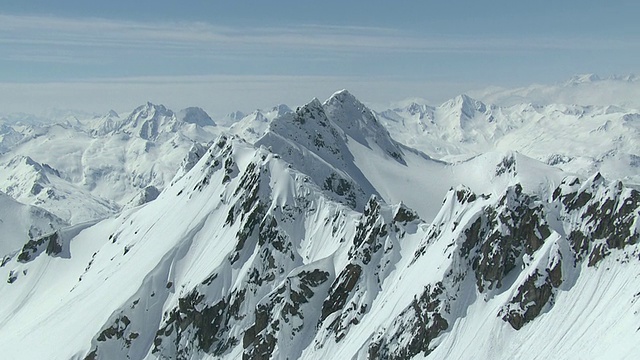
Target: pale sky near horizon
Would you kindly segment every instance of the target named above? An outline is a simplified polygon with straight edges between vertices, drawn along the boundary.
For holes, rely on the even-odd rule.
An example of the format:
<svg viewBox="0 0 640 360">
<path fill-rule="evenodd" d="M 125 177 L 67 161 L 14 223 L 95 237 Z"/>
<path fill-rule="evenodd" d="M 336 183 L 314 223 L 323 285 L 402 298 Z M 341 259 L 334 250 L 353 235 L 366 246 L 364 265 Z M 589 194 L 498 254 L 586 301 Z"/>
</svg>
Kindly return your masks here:
<svg viewBox="0 0 640 360">
<path fill-rule="evenodd" d="M 632 1 L 584 2 L 574 0 L 526 2 L 514 1 L 255 1 L 96 1 L 6 1 L 0 7 L 0 112 L 37 112 L 53 108 L 71 108 L 100 113 L 113 109 L 127 111 L 147 100 L 173 107 L 200 106 L 217 115 L 236 110 L 248 111 L 281 103 L 297 106 L 314 97 L 322 99 L 345 87 L 365 102 L 384 102 L 418 96 L 436 104 L 465 91 L 491 86 L 513 87 L 531 84 L 560 82 L 575 74 L 592 73 L 603 75 L 638 73 L 640 66 L 640 29 L 636 18 L 640 11 L 640 3 Z"/>
</svg>

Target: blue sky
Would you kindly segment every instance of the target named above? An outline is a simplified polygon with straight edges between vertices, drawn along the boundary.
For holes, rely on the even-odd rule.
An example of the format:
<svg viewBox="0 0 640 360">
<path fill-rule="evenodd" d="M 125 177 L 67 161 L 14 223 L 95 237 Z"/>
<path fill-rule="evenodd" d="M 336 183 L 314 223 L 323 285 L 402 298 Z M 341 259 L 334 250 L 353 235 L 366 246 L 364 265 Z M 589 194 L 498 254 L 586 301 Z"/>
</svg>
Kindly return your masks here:
<svg viewBox="0 0 640 360">
<path fill-rule="evenodd" d="M 488 86 L 514 86 L 562 81 L 574 74 L 595 73 L 602 75 L 638 73 L 640 61 L 640 28 L 635 17 L 640 13 L 640 5 L 633 1 L 584 2 L 580 1 L 392 1 L 145 1 L 74 1 L 11 1 L 0 4 L 0 112 L 33 112 L 55 107 L 104 112 L 111 108 L 124 111 L 148 100 L 174 107 L 198 105 L 215 114 L 270 106 L 281 102 L 296 106 L 314 97 L 325 98 L 336 90 L 347 88 L 364 101 L 380 103 L 418 96 L 436 104 L 459 93 Z"/>
</svg>

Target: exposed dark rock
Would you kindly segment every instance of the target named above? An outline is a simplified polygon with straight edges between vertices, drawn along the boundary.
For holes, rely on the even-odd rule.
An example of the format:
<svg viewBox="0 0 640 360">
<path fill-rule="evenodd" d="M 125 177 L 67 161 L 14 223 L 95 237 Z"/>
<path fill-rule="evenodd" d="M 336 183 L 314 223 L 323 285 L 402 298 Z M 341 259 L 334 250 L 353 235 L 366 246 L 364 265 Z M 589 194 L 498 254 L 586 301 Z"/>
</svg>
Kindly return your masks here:
<svg viewBox="0 0 640 360">
<path fill-rule="evenodd" d="M 11 270 L 9 273 L 8 280 L 7 278 L 7 283 L 11 284 L 15 282 L 17 280 L 17 276 L 15 272 L 16 271 Z"/>
<path fill-rule="evenodd" d="M 408 223 L 419 219 L 419 218 L 418 214 L 414 211 L 401 204 L 398 208 L 395 215 L 393 219 L 394 222 L 403 223 Z"/>
<path fill-rule="evenodd" d="M 95 349 L 93 350 L 85 356 L 84 360 L 97 360 L 97 349 Z"/>
<path fill-rule="evenodd" d="M 109 339 L 115 338 L 122 339 L 124 335 L 125 331 L 131 322 L 125 314 L 123 316 L 116 318 L 113 325 L 105 329 L 101 332 L 97 338 L 97 342 L 103 342 Z"/>
<path fill-rule="evenodd" d="M 366 265 L 370 262 L 373 254 L 382 248 L 382 243 L 379 239 L 388 235 L 388 226 L 383 220 L 380 215 L 380 204 L 375 196 L 372 196 L 365 207 L 363 218 L 357 225 L 352 247 L 348 253 L 350 260 L 359 261 Z"/>
<path fill-rule="evenodd" d="M 349 181 L 340 177 L 339 178 L 337 174 L 333 173 L 328 177 L 326 178 L 323 185 L 323 189 L 329 191 L 333 192 L 341 197 L 345 200 L 346 204 L 353 208 L 355 208 L 357 204 L 357 198 L 355 190 L 356 186 Z"/>
<path fill-rule="evenodd" d="M 244 353 L 242 359 L 270 359 L 280 337 L 285 337 L 293 339 L 303 330 L 305 323 L 309 326 L 317 321 L 311 317 L 311 313 L 303 311 L 302 306 L 310 301 L 312 297 L 316 296 L 317 288 L 329 280 L 330 274 L 322 270 L 316 269 L 310 271 L 303 271 L 287 279 L 277 288 L 269 294 L 266 300 L 256 306 L 255 322 L 245 333 L 243 340 Z"/>
<path fill-rule="evenodd" d="M 434 349 L 429 347 L 431 342 L 450 326 L 443 316 L 446 303 L 443 284 L 439 282 L 432 286 L 428 285 L 418 299 L 414 298 L 410 305 L 399 314 L 389 328 L 375 336 L 368 348 L 368 359 L 385 359 L 394 360 L 409 359 L 421 353 L 426 356 Z"/>
<path fill-rule="evenodd" d="M 466 188 L 461 188 L 456 191 L 456 197 L 458 202 L 462 204 L 474 202 L 476 200 L 476 196 L 473 192 Z"/>
<path fill-rule="evenodd" d="M 339 276 L 335 279 L 330 288 L 328 296 L 323 303 L 322 312 L 320 320 L 322 322 L 331 314 L 342 309 L 344 306 L 349 295 L 354 288 L 362 273 L 362 269 L 360 266 L 353 264 L 348 264 L 342 271 Z"/>
<path fill-rule="evenodd" d="M 561 262 L 557 262 L 551 269 L 546 269 L 544 276 L 537 270 L 526 279 L 522 285 L 518 287 L 517 293 L 499 313 L 503 320 L 508 322 L 514 329 L 519 330 L 526 324 L 535 319 L 541 313 L 545 306 L 553 302 L 554 290 L 558 288 L 562 283 L 562 279 Z"/>
<path fill-rule="evenodd" d="M 530 255 L 538 249 L 551 232 L 546 222 L 544 210 L 541 205 L 535 206 L 533 198 L 523 193 L 520 185 L 508 188 L 506 193 L 498 202 L 497 207 L 485 207 L 482 216 L 475 221 L 465 232 L 466 238 L 461 247 L 462 256 L 471 256 L 472 264 L 476 277 L 478 290 L 482 292 L 488 289 L 501 288 L 504 277 L 512 270 L 525 253 Z"/>
<path fill-rule="evenodd" d="M 30 261 L 44 251 L 48 255 L 54 256 L 60 254 L 62 251 L 62 246 L 60 236 L 57 231 L 53 233 L 34 240 L 29 240 L 23 247 L 17 258 L 19 262 L 25 263 Z"/>
<path fill-rule="evenodd" d="M 101 331 L 95 339 L 95 341 L 91 351 L 86 355 L 85 359 L 93 359 L 104 358 L 105 354 L 100 351 L 104 343 L 109 342 L 116 342 L 120 344 L 119 347 L 126 348 L 130 348 L 135 340 L 139 337 L 139 333 L 131 331 L 130 326 L 132 323 L 128 316 L 124 315 L 121 313 L 113 319 L 112 323 Z"/>
<path fill-rule="evenodd" d="M 229 325 L 230 320 L 236 315 L 231 312 L 232 305 L 229 301 L 232 296 L 218 301 L 211 305 L 205 304 L 205 296 L 194 290 L 186 296 L 179 299 L 178 306 L 169 312 L 161 327 L 157 332 L 154 341 L 153 353 L 159 355 L 165 351 L 177 349 L 175 354 L 171 355 L 178 359 L 186 359 L 200 350 L 217 356 L 221 355 L 238 343 L 237 339 L 228 335 Z M 243 301 L 244 296 L 240 294 L 234 297 L 234 301 Z M 169 341 L 172 345 L 164 343 Z M 237 308 L 237 304 L 233 307 Z"/>
<path fill-rule="evenodd" d="M 577 262 L 588 256 L 588 266 L 595 266 L 614 249 L 622 249 L 626 246 L 636 244 L 640 236 L 633 228 L 632 224 L 636 221 L 640 213 L 640 192 L 633 189 L 625 189 L 621 183 L 606 186 L 602 177 L 597 173 L 590 181 L 586 187 L 581 190 L 558 188 L 554 194 L 555 198 L 561 199 L 563 206 L 563 214 L 568 219 L 577 222 L 567 238 L 576 257 Z"/>
<path fill-rule="evenodd" d="M 510 155 L 504 157 L 501 162 L 497 165 L 495 174 L 496 176 L 500 176 L 506 173 L 516 174 L 516 160 L 514 155 L 510 153 Z"/>
</svg>

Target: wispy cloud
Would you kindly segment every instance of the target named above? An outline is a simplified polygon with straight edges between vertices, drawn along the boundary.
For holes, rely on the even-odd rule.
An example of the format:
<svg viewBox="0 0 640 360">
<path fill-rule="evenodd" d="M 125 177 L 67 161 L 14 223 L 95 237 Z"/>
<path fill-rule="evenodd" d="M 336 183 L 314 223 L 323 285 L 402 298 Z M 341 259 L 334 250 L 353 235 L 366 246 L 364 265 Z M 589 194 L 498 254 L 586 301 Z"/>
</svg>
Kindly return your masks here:
<svg viewBox="0 0 640 360">
<path fill-rule="evenodd" d="M 169 57 L 195 55 L 202 57 L 210 57 L 258 54 L 275 54 L 283 52 L 327 51 L 346 53 L 443 53 L 460 53 L 543 50 L 548 49 L 599 49 L 622 48 L 627 45 L 623 40 L 583 38 L 514 38 L 507 35 L 495 37 L 420 34 L 386 28 L 347 26 L 299 25 L 287 27 L 275 27 L 243 26 L 227 27 L 198 22 L 193 23 L 179 22 L 139 22 L 92 18 L 68 18 L 37 16 L 0 15 L 0 44 L 6 49 L 0 55 L 3 59 L 17 59 L 42 61 L 43 57 L 61 49 L 71 55 L 98 59 L 114 52 L 151 53 Z M 69 61 L 69 56 L 49 57 L 50 61 Z"/>
</svg>

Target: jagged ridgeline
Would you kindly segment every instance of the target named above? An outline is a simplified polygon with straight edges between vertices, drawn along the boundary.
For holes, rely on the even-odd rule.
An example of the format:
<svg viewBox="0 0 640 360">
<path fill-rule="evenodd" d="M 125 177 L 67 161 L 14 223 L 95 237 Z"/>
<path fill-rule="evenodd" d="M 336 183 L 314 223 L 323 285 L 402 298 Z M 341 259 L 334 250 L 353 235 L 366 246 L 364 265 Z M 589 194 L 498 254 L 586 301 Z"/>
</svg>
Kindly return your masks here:
<svg viewBox="0 0 640 360">
<path fill-rule="evenodd" d="M 37 358 L 47 354 L 53 358 L 98 359 L 337 359 L 486 358 L 570 358 L 572 354 L 613 355 L 617 358 L 631 357 L 637 349 L 638 295 L 640 193 L 617 182 L 609 182 L 598 174 L 583 180 L 571 176 L 554 183 L 556 173 L 541 165 L 534 169 L 545 176 L 524 178 L 531 161 L 514 154 L 457 165 L 435 162 L 394 142 L 367 109 L 344 91 L 322 104 L 317 101 L 276 118 L 255 145 L 233 136 L 220 136 L 208 149 L 194 148 L 179 175 L 154 200 L 109 219 L 29 241 L 18 253 L 4 260 L 0 270 L 7 279 L 1 286 L 0 345 L 7 358 Z M 388 200 L 394 189 L 360 162 L 363 153 L 380 164 L 411 170 L 423 160 L 422 179 L 443 182 L 453 181 L 442 176 L 475 169 L 490 175 L 487 181 L 455 186 L 418 210 Z M 612 349 L 619 342 L 631 345 Z"/>
</svg>

